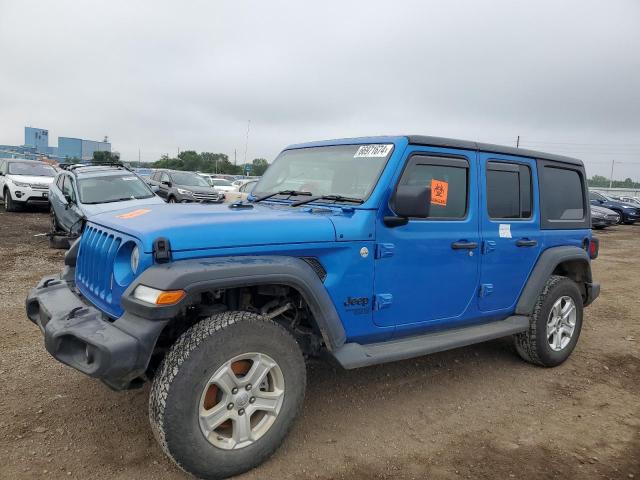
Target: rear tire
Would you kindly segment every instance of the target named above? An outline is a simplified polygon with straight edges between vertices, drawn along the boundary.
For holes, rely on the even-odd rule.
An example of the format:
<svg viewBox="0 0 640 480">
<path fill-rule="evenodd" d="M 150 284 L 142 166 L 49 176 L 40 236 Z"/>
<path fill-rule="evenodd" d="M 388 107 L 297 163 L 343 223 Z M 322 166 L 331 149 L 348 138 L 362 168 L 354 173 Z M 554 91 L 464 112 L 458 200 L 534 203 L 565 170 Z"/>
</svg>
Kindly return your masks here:
<svg viewBox="0 0 640 480">
<path fill-rule="evenodd" d="M 174 198 L 176 197 L 170 196 L 167 201 L 169 203 L 177 203 L 176 199 Z"/>
<path fill-rule="evenodd" d="M 583 306 L 582 297 L 577 285 L 572 279 L 555 275 L 550 277 L 543 289 L 534 308 L 534 312 L 530 319 L 530 325 L 528 330 L 514 336 L 516 349 L 519 355 L 527 362 L 546 367 L 553 367 L 561 364 L 570 356 L 577 343 L 581 330 L 583 315 Z M 568 320 L 562 320 L 566 316 Z"/>
<path fill-rule="evenodd" d="M 250 312 L 231 311 L 203 320 L 190 328 L 178 339 L 162 362 L 152 385 L 149 402 L 149 418 L 156 438 L 167 455 L 181 468 L 199 478 L 220 479 L 240 474 L 261 464 L 279 447 L 302 407 L 306 383 L 306 372 L 304 360 L 297 342 L 290 333 L 277 323 Z M 277 395 L 279 404 L 270 416 L 259 409 L 269 394 Z M 269 385 L 272 372 L 276 372 L 278 388 L 271 391 Z M 268 359 L 264 364 L 259 361 L 235 360 L 246 357 Z M 269 365 L 262 376 L 257 375 L 258 365 Z M 203 423 L 209 422 L 215 427 L 205 435 Z M 214 384 L 214 379 L 221 378 L 219 372 L 226 372 L 225 380 Z M 248 362 L 243 373 L 235 367 L 243 362 Z M 245 383 L 259 378 L 257 386 Z M 247 429 L 250 434 L 243 436 L 242 425 Z"/>
</svg>

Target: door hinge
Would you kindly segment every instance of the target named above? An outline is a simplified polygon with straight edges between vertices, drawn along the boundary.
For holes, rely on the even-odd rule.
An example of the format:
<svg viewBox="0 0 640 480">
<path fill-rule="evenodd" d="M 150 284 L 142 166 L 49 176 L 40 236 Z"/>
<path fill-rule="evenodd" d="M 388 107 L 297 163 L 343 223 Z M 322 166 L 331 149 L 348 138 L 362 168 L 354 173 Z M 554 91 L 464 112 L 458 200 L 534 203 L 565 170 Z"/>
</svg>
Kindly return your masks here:
<svg viewBox="0 0 640 480">
<path fill-rule="evenodd" d="M 375 257 L 376 259 L 392 257 L 394 253 L 395 245 L 392 243 L 376 243 Z"/>
<path fill-rule="evenodd" d="M 490 253 L 490 252 L 495 250 L 496 246 L 496 242 L 491 240 L 486 240 L 482 242 L 482 253 L 485 254 Z"/>
<path fill-rule="evenodd" d="M 374 310 L 380 310 L 389 307 L 392 303 L 393 299 L 393 295 L 389 293 L 382 294 L 378 294 L 374 295 Z"/>
<path fill-rule="evenodd" d="M 481 298 L 490 295 L 493 291 L 493 284 L 487 284 L 481 284 L 480 287 L 479 291 L 479 295 Z"/>
</svg>

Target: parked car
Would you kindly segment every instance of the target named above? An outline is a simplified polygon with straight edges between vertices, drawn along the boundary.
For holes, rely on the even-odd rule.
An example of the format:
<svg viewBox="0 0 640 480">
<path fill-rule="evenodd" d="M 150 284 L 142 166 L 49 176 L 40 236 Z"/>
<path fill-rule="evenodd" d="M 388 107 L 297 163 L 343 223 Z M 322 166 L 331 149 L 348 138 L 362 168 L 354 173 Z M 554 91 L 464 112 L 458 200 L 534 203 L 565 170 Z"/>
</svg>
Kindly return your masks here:
<svg viewBox="0 0 640 480">
<path fill-rule="evenodd" d="M 232 202 L 241 201 L 246 200 L 248 196 L 253 190 L 258 182 L 257 180 L 252 180 L 244 183 L 240 186 L 237 192 L 231 192 L 227 193 L 227 201 Z"/>
<path fill-rule="evenodd" d="M 606 208 L 594 205 L 590 205 L 591 213 L 591 224 L 592 228 L 599 229 L 603 229 L 609 226 L 615 225 L 620 222 L 620 215 L 614 211 Z"/>
<path fill-rule="evenodd" d="M 53 234 L 62 234 L 73 237 L 80 235 L 87 219 L 96 214 L 128 207 L 136 207 L 164 203 L 141 178 L 125 167 L 116 165 L 87 165 L 79 164 L 68 166 L 58 174 L 49 189 L 49 198 L 51 205 L 51 228 Z"/>
<path fill-rule="evenodd" d="M 223 202 L 225 197 L 224 193 L 215 191 L 203 177 L 193 172 L 170 170 L 157 170 L 147 181 L 149 184 L 158 188 L 158 195 L 165 199 L 169 203 L 187 203 L 192 202 L 215 203 L 219 203 Z"/>
<path fill-rule="evenodd" d="M 64 274 L 44 277 L 28 295 L 26 309 L 29 319 L 40 327 L 51 356 L 118 389 L 136 388 L 151 378 L 149 416 L 156 437 L 171 460 L 198 478 L 229 478 L 259 465 L 278 448 L 298 415 L 304 400 L 306 380 L 305 358 L 327 355 L 348 369 L 396 361 L 512 335 L 517 353 L 527 362 L 546 367 L 561 365 L 579 342 L 584 308 L 596 299 L 601 287 L 592 279 L 591 262 L 598 255 L 598 242 L 590 230 L 585 171 L 582 162 L 572 158 L 493 145 L 423 136 L 399 136 L 328 141 L 287 147 L 272 164 L 249 197 L 249 203 L 172 209 L 154 205 L 131 221 L 132 209 L 92 216 L 83 235 L 66 256 Z M 294 178 L 303 180 L 307 190 L 280 189 Z"/>
<path fill-rule="evenodd" d="M 0 159 L 0 197 L 4 202 L 4 207 L 7 212 L 14 212 L 27 205 L 42 206 L 47 206 L 49 202 L 48 195 L 49 186 L 53 181 L 57 171 L 50 165 L 44 162 L 28 160 L 12 159 Z"/>
<path fill-rule="evenodd" d="M 589 197 L 591 205 L 601 206 L 614 211 L 620 215 L 620 221 L 625 224 L 632 224 L 639 220 L 640 220 L 640 206 L 616 200 L 601 193 L 593 191 L 589 191 Z"/>
<path fill-rule="evenodd" d="M 198 173 L 198 175 L 202 176 L 209 184 L 211 186 L 218 191 L 225 192 L 236 192 L 238 187 L 234 185 L 231 180 L 222 177 L 217 174 L 202 173 Z"/>
<path fill-rule="evenodd" d="M 624 196 L 612 196 L 613 199 L 627 203 L 637 206 L 640 206 L 640 198 L 638 197 Z"/>
</svg>

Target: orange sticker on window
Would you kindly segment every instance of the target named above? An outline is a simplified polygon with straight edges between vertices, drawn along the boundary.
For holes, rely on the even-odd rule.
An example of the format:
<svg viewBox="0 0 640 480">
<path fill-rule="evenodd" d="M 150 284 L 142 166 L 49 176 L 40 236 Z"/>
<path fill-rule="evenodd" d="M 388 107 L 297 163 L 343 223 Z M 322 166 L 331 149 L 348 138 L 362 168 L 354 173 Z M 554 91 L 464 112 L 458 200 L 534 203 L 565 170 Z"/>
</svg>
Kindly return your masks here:
<svg viewBox="0 0 640 480">
<path fill-rule="evenodd" d="M 117 218 L 128 219 L 137 217 L 145 214 L 151 211 L 150 209 L 139 209 L 127 213 L 121 214 L 116 216 Z"/>
<path fill-rule="evenodd" d="M 436 205 L 445 206 L 447 205 L 448 191 L 448 182 L 432 179 L 431 182 L 431 203 Z"/>
</svg>

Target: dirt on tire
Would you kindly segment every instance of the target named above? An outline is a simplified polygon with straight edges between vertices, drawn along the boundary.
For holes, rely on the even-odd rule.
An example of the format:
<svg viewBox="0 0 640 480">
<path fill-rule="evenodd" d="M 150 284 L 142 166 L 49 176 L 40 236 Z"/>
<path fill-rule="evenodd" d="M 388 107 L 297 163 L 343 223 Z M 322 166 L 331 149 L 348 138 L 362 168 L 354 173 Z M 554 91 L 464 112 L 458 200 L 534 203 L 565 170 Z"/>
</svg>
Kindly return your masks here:
<svg viewBox="0 0 640 480">
<path fill-rule="evenodd" d="M 282 446 L 268 462 L 241 477 L 245 479 L 392 479 L 595 478 L 640 478 L 640 226 L 621 225 L 599 232 L 601 255 L 593 264 L 594 278 L 602 283 L 601 297 L 585 311 L 581 340 L 567 363 L 552 369 L 538 368 L 520 360 L 509 338 L 415 359 L 345 372 L 320 361 L 309 366 L 307 392 L 302 414 Z M 64 252 L 47 247 L 48 212 L 6 213 L 0 208 L 0 296 L 0 478 L 182 479 L 187 476 L 166 458 L 151 431 L 147 416 L 148 387 L 120 393 L 52 359 L 44 348 L 40 331 L 24 315 L 24 300 L 28 292 L 42 276 L 61 270 Z"/>
</svg>

